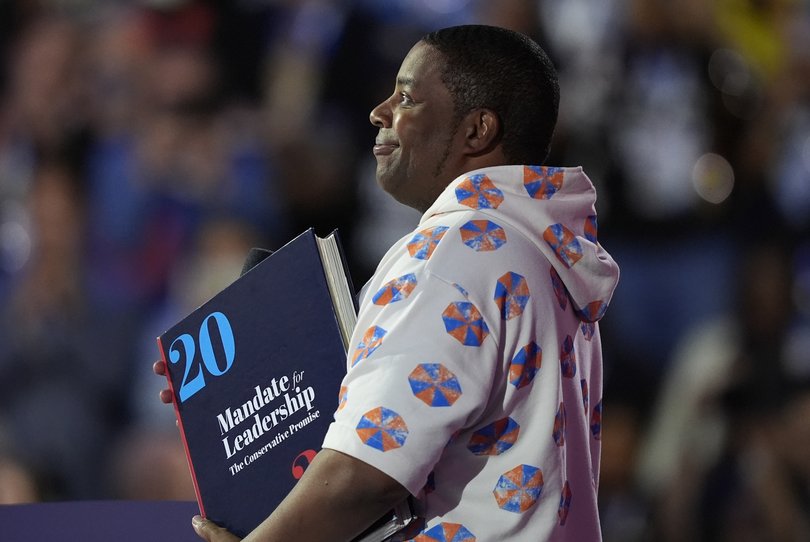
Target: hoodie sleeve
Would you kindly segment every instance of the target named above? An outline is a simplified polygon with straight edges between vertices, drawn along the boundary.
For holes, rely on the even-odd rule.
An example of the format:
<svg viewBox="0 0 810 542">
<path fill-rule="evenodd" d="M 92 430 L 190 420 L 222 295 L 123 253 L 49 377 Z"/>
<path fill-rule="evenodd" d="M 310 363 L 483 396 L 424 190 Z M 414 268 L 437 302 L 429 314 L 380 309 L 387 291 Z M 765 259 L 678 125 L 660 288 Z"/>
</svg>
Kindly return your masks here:
<svg viewBox="0 0 810 542">
<path fill-rule="evenodd" d="M 479 416 L 486 404 L 498 365 L 496 338 L 481 311 L 462 289 L 436 276 L 422 266 L 410 272 L 404 269 L 378 288 L 361 312 L 348 361 L 349 369 L 341 390 L 341 403 L 324 442 L 324 447 L 338 450 L 374 466 L 398 481 L 414 495 L 419 492 L 452 435 Z"/>
</svg>

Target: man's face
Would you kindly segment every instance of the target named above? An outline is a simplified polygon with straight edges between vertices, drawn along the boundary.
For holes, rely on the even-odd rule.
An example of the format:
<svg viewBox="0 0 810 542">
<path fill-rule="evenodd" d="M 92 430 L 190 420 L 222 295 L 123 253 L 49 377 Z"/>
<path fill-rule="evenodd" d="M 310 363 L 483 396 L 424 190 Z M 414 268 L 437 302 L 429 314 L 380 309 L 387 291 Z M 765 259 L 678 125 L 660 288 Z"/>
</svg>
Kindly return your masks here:
<svg viewBox="0 0 810 542">
<path fill-rule="evenodd" d="M 376 175 L 379 185 L 400 202 L 422 211 L 426 210 L 450 181 L 463 172 L 455 172 L 458 156 L 458 146 L 452 96 L 441 80 L 440 71 L 443 60 L 440 54 L 432 47 L 420 42 L 415 45 L 405 58 L 398 73 L 394 93 L 371 111 L 370 121 L 380 129 L 375 141 L 374 152 L 377 162 Z"/>
</svg>

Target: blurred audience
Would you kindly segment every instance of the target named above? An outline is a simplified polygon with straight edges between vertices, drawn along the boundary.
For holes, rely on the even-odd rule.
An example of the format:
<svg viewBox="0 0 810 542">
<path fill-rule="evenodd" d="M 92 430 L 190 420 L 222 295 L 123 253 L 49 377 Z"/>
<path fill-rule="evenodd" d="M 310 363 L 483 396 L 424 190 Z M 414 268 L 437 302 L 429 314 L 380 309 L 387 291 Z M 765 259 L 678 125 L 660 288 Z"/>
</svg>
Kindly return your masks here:
<svg viewBox="0 0 810 542">
<path fill-rule="evenodd" d="M 44 484 L 43 495 L 50 498 L 90 498 L 105 490 L 96 472 L 106 461 L 105 444 L 113 440 L 119 430 L 128 391 L 128 375 L 132 361 L 132 338 L 128 329 L 136 320 L 125 312 L 107 312 L 95 303 L 88 292 L 84 252 L 85 230 L 85 208 L 82 190 L 72 169 L 60 162 L 39 164 L 24 202 L 30 222 L 31 250 L 29 259 L 14 278 L 0 311 L 0 423 Z"/>
<path fill-rule="evenodd" d="M 638 402 L 627 397 L 614 397 L 605 401 L 603 409 L 610 414 L 605 420 L 602 439 L 602 457 L 599 487 L 599 508 L 604 542 L 641 542 L 649 539 L 652 532 L 652 512 L 649 501 L 643 493 L 636 479 L 636 466 L 641 447 L 640 441 L 643 435 L 644 417 Z"/>
<path fill-rule="evenodd" d="M 369 109 L 388 94 L 401 58 L 420 35 L 440 26 L 473 22 L 511 26 L 543 43 L 559 68 L 562 93 L 560 117 L 550 163 L 583 166 L 599 186 L 600 238 L 621 263 L 623 275 L 610 317 L 603 324 L 606 399 L 601 502 L 605 540 L 799 540 L 808 538 L 807 423 L 810 333 L 810 4 L 800 0 L 690 0 L 675 4 L 654 0 L 356 0 L 248 1 L 179 0 L 55 1 L 8 0 L 0 3 L 0 440 L 0 499 L 193 498 L 171 412 L 156 400 L 161 383 L 151 372 L 156 335 L 236 278 L 250 246 L 277 247 L 309 226 L 321 234 L 340 228 L 357 289 L 366 281 L 382 251 L 420 218 L 376 190 L 370 148 L 376 130 L 367 121 Z M 144 464 L 166 467 L 143 477 Z"/>
<path fill-rule="evenodd" d="M 143 431 L 133 430 L 124 435 L 112 449 L 111 453 L 112 459 L 109 472 L 110 490 L 110 498 L 130 500 L 160 500 L 191 501 L 195 500 L 195 494 L 187 464 L 185 451 L 175 431 Z"/>
<path fill-rule="evenodd" d="M 788 346 L 797 335 L 806 335 L 810 330 L 798 311 L 792 297 L 794 269 L 791 247 L 776 239 L 752 240 L 753 245 L 745 249 L 738 266 L 735 304 L 729 314 L 710 321 L 699 322 L 682 338 L 657 398 L 638 465 L 639 486 L 657 511 L 659 540 L 722 540 L 702 531 L 717 513 L 722 503 L 735 496 L 731 485 L 722 489 L 729 493 L 706 510 L 701 493 L 718 489 L 704 486 L 706 479 L 735 461 L 762 437 L 760 428 L 778 419 L 776 405 L 786 402 L 793 389 L 808 379 L 809 358 L 802 352 L 798 360 Z"/>
<path fill-rule="evenodd" d="M 678 536 L 667 536 L 668 540 L 720 540 L 797 542 L 810 539 L 810 478 L 806 461 L 810 450 L 810 387 L 805 383 L 791 383 L 781 390 L 779 395 L 764 403 L 756 382 L 749 382 L 728 391 L 723 401 L 729 423 L 730 434 L 727 445 L 708 473 L 695 479 L 699 491 L 695 496 L 694 519 L 668 531 Z M 685 533 L 693 533 L 694 537 L 684 537 Z"/>
<path fill-rule="evenodd" d="M 33 503 L 40 500 L 39 492 L 37 484 L 32 472 L 25 465 L 13 458 L 0 455 L 0 505 Z"/>
</svg>

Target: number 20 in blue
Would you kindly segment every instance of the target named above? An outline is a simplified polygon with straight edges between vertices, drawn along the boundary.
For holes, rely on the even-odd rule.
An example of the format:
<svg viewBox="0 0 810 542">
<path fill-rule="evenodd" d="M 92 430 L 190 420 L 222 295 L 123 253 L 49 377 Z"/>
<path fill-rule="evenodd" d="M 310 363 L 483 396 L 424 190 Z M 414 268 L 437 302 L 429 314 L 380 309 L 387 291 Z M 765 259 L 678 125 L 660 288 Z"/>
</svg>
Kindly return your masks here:
<svg viewBox="0 0 810 542">
<path fill-rule="evenodd" d="M 196 358 L 196 344 L 194 339 L 188 332 L 176 338 L 171 344 L 169 351 L 169 359 L 172 364 L 178 363 L 183 353 L 185 360 L 184 373 L 179 392 L 179 398 L 182 403 L 205 387 L 205 376 L 203 368 L 212 376 L 221 376 L 231 368 L 235 355 L 235 343 L 232 329 L 228 319 L 222 312 L 213 312 L 204 319 L 200 328 L 198 339 L 202 361 L 202 365 L 195 376 L 189 380 L 189 376 Z M 211 340 L 209 329 L 209 322 L 212 318 L 217 327 L 221 345 L 225 358 L 225 366 L 220 368 Z M 182 349 L 178 347 L 178 343 L 182 344 Z"/>
</svg>

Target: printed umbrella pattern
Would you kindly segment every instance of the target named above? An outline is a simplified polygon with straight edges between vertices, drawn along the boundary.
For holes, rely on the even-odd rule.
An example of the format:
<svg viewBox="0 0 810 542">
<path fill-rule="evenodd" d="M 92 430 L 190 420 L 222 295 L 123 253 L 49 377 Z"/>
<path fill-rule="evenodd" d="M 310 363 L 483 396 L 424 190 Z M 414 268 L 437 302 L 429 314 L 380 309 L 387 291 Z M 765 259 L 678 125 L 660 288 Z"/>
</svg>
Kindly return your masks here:
<svg viewBox="0 0 810 542">
<path fill-rule="evenodd" d="M 408 380 L 413 394 L 427 405 L 433 407 L 444 407 L 451 406 L 462 394 L 461 387 L 455 375 L 440 363 L 424 363 L 417 366 L 409 375 Z"/>
<path fill-rule="evenodd" d="M 511 361 L 509 371 L 509 382 L 519 389 L 529 385 L 533 380 L 542 365 L 542 349 L 533 340 L 520 350 Z"/>
<path fill-rule="evenodd" d="M 339 411 L 343 409 L 345 405 L 348 398 L 348 386 L 342 385 L 339 390 L 339 404 L 336 411 Z"/>
<path fill-rule="evenodd" d="M 504 229 L 495 223 L 488 220 L 471 220 L 464 224 L 460 229 L 460 233 L 463 243 L 478 252 L 485 252 L 497 250 L 506 243 L 506 235 Z"/>
<path fill-rule="evenodd" d="M 507 320 L 511 319 L 520 315 L 528 302 L 530 294 L 526 280 L 523 276 L 514 272 L 508 272 L 499 278 L 495 289 L 494 299 L 500 310 L 502 319 Z"/>
<path fill-rule="evenodd" d="M 477 538 L 461 524 L 443 522 L 417 535 L 413 542 L 474 542 Z"/>
<path fill-rule="evenodd" d="M 480 346 L 485 338 L 489 335 L 489 330 L 482 316 L 476 307 L 471 302 L 454 302 L 449 305 L 442 314 L 442 317 L 446 331 L 449 334 L 466 346 Z"/>
<path fill-rule="evenodd" d="M 495 186 L 491 179 L 484 174 L 474 174 L 463 181 L 456 187 L 455 194 L 458 202 L 463 205 L 475 209 L 497 208 L 503 201 L 504 197 L 502 191 Z"/>
<path fill-rule="evenodd" d="M 540 200 L 547 200 L 552 198 L 561 188 L 563 183 L 564 173 L 563 168 L 552 167 L 530 166 L 524 166 L 524 186 L 527 192 L 532 198 Z"/>
<path fill-rule="evenodd" d="M 533 506 L 541 496 L 544 484 L 542 471 L 538 467 L 522 464 L 503 474 L 498 481 L 493 492 L 498 505 L 501 509 L 516 513 L 523 513 Z"/>
<path fill-rule="evenodd" d="M 566 425 L 567 417 L 564 403 L 560 402 L 555 418 L 552 436 L 557 446 L 560 447 L 564 446 L 565 442 Z"/>
<path fill-rule="evenodd" d="M 591 341 L 595 333 L 595 324 L 592 322 L 581 322 L 580 327 L 583 336 L 586 341 Z"/>
<path fill-rule="evenodd" d="M 587 420 L 587 418 L 589 407 L 589 389 L 587 380 L 583 378 L 580 380 L 582 396 L 582 400 L 585 414 Z"/>
<path fill-rule="evenodd" d="M 602 399 L 594 406 L 591 417 L 590 426 L 593 437 L 597 440 L 601 440 L 602 416 Z"/>
<path fill-rule="evenodd" d="M 380 306 L 399 301 L 408 297 L 417 285 L 417 280 L 415 274 L 411 273 L 391 280 L 381 287 L 372 299 L 373 303 Z"/>
<path fill-rule="evenodd" d="M 576 311 L 578 316 L 582 321 L 589 322 L 596 322 L 602 318 L 607 309 L 607 304 L 600 300 L 589 303 L 585 308 Z"/>
<path fill-rule="evenodd" d="M 562 489 L 558 511 L 559 523 L 562 527 L 565 525 L 570 509 L 572 497 L 572 494 L 569 483 L 567 479 Z"/>
<path fill-rule="evenodd" d="M 577 371 L 576 356 L 573 341 L 570 335 L 566 336 L 561 347 L 560 358 L 561 372 L 563 377 L 572 378 L 576 375 Z"/>
<path fill-rule="evenodd" d="M 519 435 L 520 428 L 519 424 L 509 417 L 498 420 L 476 431 L 472 434 L 468 443 L 467 447 L 474 455 L 499 455 L 510 449 L 515 443 Z"/>
<path fill-rule="evenodd" d="M 431 256 L 447 231 L 448 226 L 436 226 L 417 232 L 407 245 L 408 253 L 414 258 L 424 260 L 428 260 Z"/>
<path fill-rule="evenodd" d="M 361 418 L 357 426 L 356 431 L 362 442 L 373 448 L 386 452 L 403 446 L 408 435 L 407 425 L 400 415 L 390 409 L 380 406 L 365 413 Z"/>
<path fill-rule="evenodd" d="M 567 228 L 561 224 L 553 224 L 546 229 L 543 234 L 544 239 L 549 245 L 555 253 L 559 260 L 564 264 L 566 268 L 570 268 L 580 260 L 583 256 L 583 250 L 576 236 Z"/>
<path fill-rule="evenodd" d="M 383 339 L 387 332 L 386 330 L 378 326 L 373 326 L 368 328 L 356 349 L 353 357 L 352 366 L 369 357 L 382 343 Z"/>
<path fill-rule="evenodd" d="M 596 215 L 591 215 L 586 218 L 584 225 L 584 238 L 593 243 L 597 243 L 598 226 L 597 219 Z"/>
</svg>

